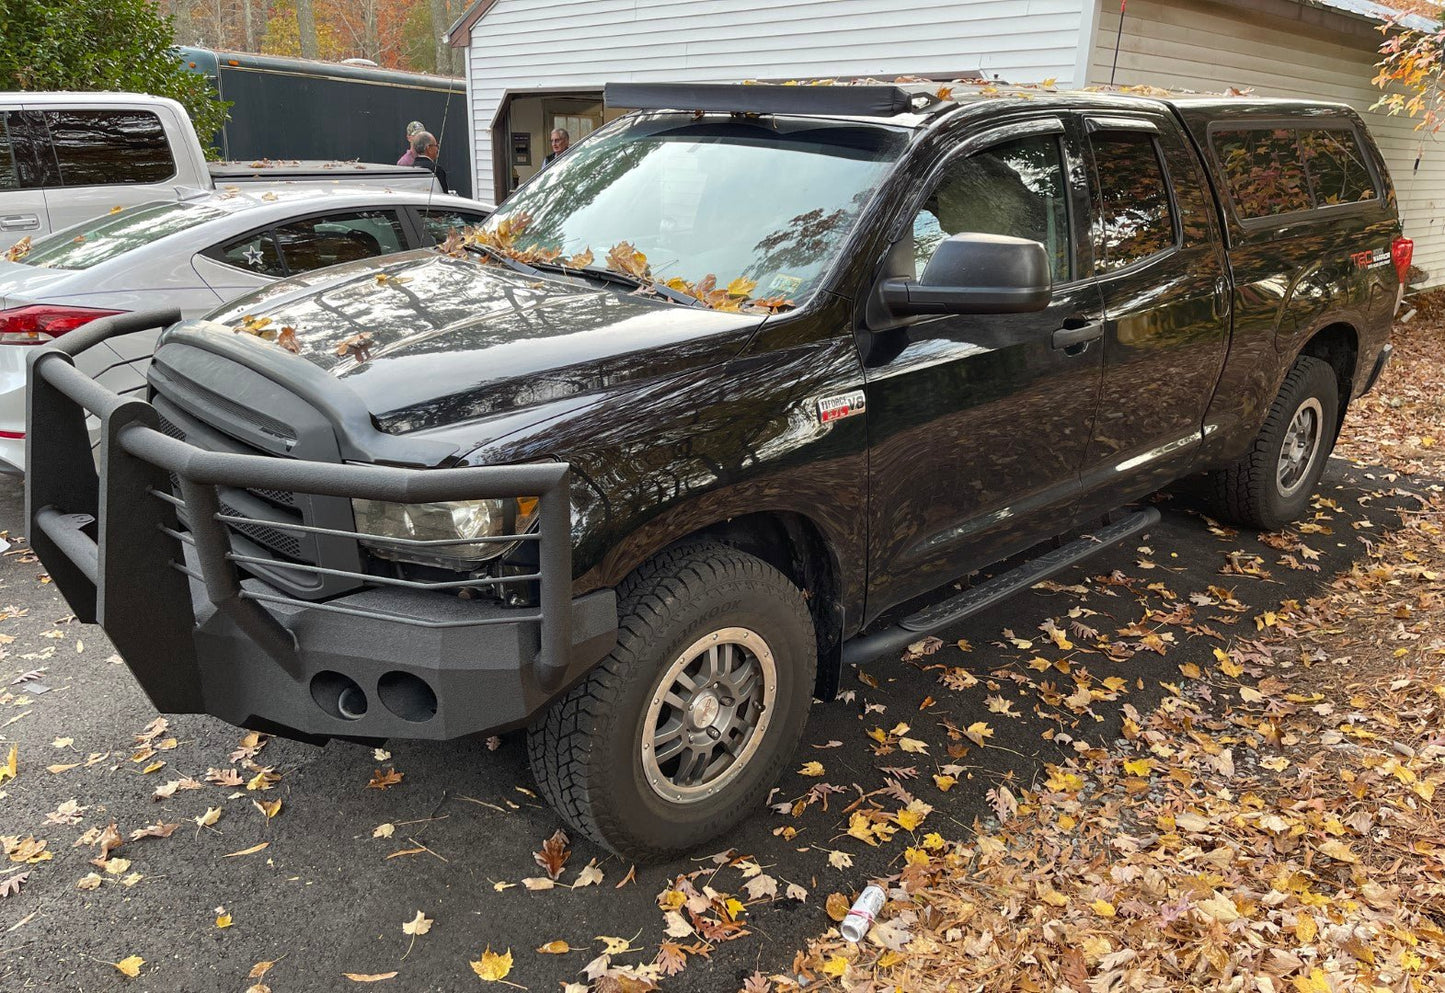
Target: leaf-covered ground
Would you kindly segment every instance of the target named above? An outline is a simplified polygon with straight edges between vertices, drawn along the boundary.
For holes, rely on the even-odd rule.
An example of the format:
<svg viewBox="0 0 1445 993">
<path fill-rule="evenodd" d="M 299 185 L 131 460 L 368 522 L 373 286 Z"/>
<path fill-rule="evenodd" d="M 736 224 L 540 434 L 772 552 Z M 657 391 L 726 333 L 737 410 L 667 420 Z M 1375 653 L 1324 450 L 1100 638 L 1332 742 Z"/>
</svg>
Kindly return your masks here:
<svg viewBox="0 0 1445 993">
<path fill-rule="evenodd" d="M 1121 737 L 1106 743 L 1074 742 L 1076 755 L 1049 765 L 1040 781 L 991 793 L 995 817 L 911 841 L 884 880 L 890 899 L 864 942 L 849 945 L 833 930 L 808 945 L 785 973 L 750 978 L 746 990 L 1072 990 L 1077 992 L 1218 990 L 1319 992 L 1445 990 L 1445 828 L 1436 789 L 1445 781 L 1445 546 L 1445 457 L 1445 324 L 1438 301 L 1426 301 L 1419 322 L 1397 329 L 1395 360 L 1376 389 L 1352 408 L 1337 455 L 1393 470 L 1378 476 L 1382 492 L 1406 480 L 1420 496 L 1323 595 L 1242 618 L 1208 665 L 1189 665 L 1150 714 L 1127 711 Z M 1315 518 L 1264 540 L 1301 566 L 1312 535 L 1327 534 L 1336 508 L 1321 498 Z M 1203 614 L 1230 610 L 1213 586 L 1188 596 Z M 828 904 L 837 921 L 851 891 Z M 872 802 L 886 818 L 892 803 Z"/>
<path fill-rule="evenodd" d="M 517 734 L 486 742 L 395 742 L 378 751 L 336 741 L 323 749 L 236 730 L 201 715 L 157 717 L 98 629 L 77 625 L 24 546 L 13 489 L 0 495 L 11 547 L 0 563 L 0 990 L 310 991 L 353 988 L 617 991 L 846 990 L 1326 990 L 1438 988 L 1444 873 L 1431 802 L 1442 773 L 1440 587 L 1442 389 L 1440 314 L 1397 334 L 1398 357 L 1378 391 L 1358 404 L 1337 458 L 1307 520 L 1283 534 L 1254 536 L 1212 521 L 1186 484 L 1158 496 L 1165 518 L 1149 532 L 909 653 L 847 672 L 843 699 L 813 708 L 803 746 L 766 809 L 743 823 L 710 855 L 636 867 L 567 834 L 532 791 Z M 870 878 L 886 882 L 892 897 L 867 941 L 849 946 L 829 926 Z"/>
</svg>

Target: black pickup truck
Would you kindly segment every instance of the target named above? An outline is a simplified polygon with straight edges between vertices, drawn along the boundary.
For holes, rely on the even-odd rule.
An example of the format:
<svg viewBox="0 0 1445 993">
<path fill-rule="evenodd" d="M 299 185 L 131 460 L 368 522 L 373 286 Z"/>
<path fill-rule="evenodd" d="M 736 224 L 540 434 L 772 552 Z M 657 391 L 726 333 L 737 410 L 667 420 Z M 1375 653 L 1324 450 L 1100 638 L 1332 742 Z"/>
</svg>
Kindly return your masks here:
<svg viewBox="0 0 1445 993">
<path fill-rule="evenodd" d="M 209 317 L 168 328 L 153 359 L 149 401 L 114 396 L 75 370 L 69 357 L 95 341 L 176 320 L 160 313 L 106 317 L 32 353 L 27 504 L 32 543 L 79 619 L 102 624 L 159 710 L 211 713 L 239 726 L 308 739 L 456 738 L 527 726 L 530 761 L 542 792 L 574 827 L 615 850 L 642 857 L 693 848 L 752 811 L 790 759 L 814 696 L 828 698 L 848 663 L 900 648 L 1149 525 L 1158 513 L 1128 505 L 1187 473 L 1212 472 L 1223 514 L 1272 529 L 1303 512 L 1349 405 L 1379 375 L 1411 255 L 1382 159 L 1357 115 L 1342 105 L 1226 98 L 1165 99 L 983 88 L 950 98 L 901 86 L 623 85 L 607 87 L 611 105 L 640 109 L 603 127 L 518 191 L 485 224 L 438 247 L 284 280 Z M 87 443 L 86 410 L 104 425 L 97 459 Z M 956 581 L 1007 560 L 960 594 Z"/>
</svg>

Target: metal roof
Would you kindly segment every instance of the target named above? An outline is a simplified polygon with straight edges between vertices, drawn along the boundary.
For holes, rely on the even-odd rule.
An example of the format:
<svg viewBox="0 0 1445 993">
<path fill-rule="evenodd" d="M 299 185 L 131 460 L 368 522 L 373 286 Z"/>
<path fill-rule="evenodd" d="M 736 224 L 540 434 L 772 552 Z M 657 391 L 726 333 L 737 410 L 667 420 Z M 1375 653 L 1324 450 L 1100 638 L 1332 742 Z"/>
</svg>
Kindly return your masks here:
<svg viewBox="0 0 1445 993">
<path fill-rule="evenodd" d="M 1306 5 L 1335 10 L 1380 23 L 1394 21 L 1407 28 L 1425 31 L 1434 30 L 1439 27 L 1439 22 L 1423 16 L 1405 12 L 1395 7 L 1372 0 L 1299 0 Z"/>
</svg>

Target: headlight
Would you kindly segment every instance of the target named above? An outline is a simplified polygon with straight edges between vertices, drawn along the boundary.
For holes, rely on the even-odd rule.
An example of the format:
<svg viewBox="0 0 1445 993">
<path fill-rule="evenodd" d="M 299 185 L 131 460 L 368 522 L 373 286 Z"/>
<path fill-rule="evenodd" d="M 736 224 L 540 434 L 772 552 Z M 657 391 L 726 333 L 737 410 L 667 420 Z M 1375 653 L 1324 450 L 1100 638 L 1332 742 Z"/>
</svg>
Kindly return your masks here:
<svg viewBox="0 0 1445 993">
<path fill-rule="evenodd" d="M 538 502 L 535 498 L 517 498 L 404 504 L 358 499 L 352 499 L 357 531 L 376 537 L 361 539 L 361 544 L 377 556 L 388 559 L 465 570 L 500 556 L 515 546 L 515 542 L 486 542 L 473 539 L 524 534 L 535 518 Z"/>
</svg>

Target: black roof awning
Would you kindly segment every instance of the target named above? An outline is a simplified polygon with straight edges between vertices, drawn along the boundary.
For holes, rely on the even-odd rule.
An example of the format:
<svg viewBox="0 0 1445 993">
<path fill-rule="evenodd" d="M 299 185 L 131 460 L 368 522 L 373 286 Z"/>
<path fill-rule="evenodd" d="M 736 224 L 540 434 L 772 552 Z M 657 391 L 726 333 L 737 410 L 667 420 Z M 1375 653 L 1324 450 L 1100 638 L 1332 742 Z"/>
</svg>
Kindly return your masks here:
<svg viewBox="0 0 1445 993">
<path fill-rule="evenodd" d="M 920 110 L 938 101 L 934 95 L 909 91 L 899 86 L 882 84 L 841 85 L 722 84 L 700 83 L 606 83 L 604 89 L 604 102 L 609 107 L 644 110 L 661 110 L 858 117 L 889 117 Z"/>
</svg>

